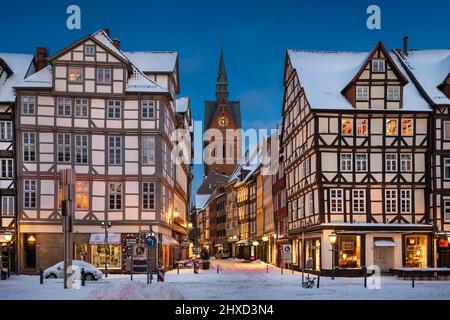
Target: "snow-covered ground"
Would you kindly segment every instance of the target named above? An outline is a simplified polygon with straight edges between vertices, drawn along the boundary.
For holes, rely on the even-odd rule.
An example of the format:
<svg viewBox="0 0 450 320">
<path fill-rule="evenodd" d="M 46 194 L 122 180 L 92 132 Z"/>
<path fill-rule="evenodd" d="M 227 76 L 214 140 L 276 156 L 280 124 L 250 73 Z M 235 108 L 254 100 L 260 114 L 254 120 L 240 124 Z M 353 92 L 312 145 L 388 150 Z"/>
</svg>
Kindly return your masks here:
<svg viewBox="0 0 450 320">
<path fill-rule="evenodd" d="M 381 277 L 379 289 L 369 289 L 363 287 L 363 278 L 338 278 L 334 280 L 324 277 L 320 278 L 320 288 L 305 289 L 301 287 L 301 273 L 285 270 L 283 275 L 278 268 L 269 265 L 269 273 L 266 272 L 266 264 L 258 261 L 250 263 L 237 260 L 212 260 L 210 270 L 200 270 L 200 274 L 194 274 L 192 269 L 182 269 L 179 274 L 174 270 L 166 273 L 165 282 L 161 283 L 154 280 L 151 285 L 146 285 L 146 275 L 134 275 L 134 281 L 130 281 L 130 275 L 113 275 L 96 282 L 87 282 L 85 287 L 64 290 L 62 280 L 58 279 L 50 280 L 45 280 L 44 285 L 40 285 L 38 276 L 18 275 L 4 281 L 0 281 L 0 300 L 13 299 L 162 299 L 194 299 L 218 300 L 237 299 L 248 300 L 261 299 L 265 300 L 288 299 L 368 299 L 372 300 L 385 299 L 398 299 L 402 300 L 421 299 L 450 299 L 450 281 L 416 281 L 415 288 L 411 288 L 411 281 L 400 280 L 395 277 Z M 217 274 L 217 266 L 219 266 L 219 274 Z"/>
</svg>

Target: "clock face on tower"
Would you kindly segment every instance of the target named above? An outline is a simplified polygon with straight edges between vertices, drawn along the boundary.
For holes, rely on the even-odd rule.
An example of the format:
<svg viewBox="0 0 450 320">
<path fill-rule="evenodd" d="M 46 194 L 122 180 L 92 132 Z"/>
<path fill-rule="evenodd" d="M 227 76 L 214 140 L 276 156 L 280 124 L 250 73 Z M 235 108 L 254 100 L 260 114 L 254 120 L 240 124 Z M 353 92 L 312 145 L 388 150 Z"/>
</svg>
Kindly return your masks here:
<svg viewBox="0 0 450 320">
<path fill-rule="evenodd" d="M 220 127 L 224 127 L 228 126 L 229 121 L 228 121 L 227 117 L 223 116 L 220 116 L 218 119 L 218 124 Z"/>
</svg>

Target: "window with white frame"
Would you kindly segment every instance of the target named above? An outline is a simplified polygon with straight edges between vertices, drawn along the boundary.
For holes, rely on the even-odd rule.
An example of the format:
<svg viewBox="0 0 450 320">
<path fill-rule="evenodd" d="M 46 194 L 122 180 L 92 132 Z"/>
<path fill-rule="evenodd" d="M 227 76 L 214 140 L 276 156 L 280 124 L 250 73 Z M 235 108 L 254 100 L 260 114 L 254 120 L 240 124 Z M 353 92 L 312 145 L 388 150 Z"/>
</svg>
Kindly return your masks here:
<svg viewBox="0 0 450 320">
<path fill-rule="evenodd" d="M 107 103 L 107 115 L 108 119 L 121 119 L 121 112 L 122 102 L 119 100 L 109 100 Z"/>
<path fill-rule="evenodd" d="M 95 54 L 95 46 L 93 45 L 85 45 L 84 50 L 85 55 L 90 56 L 96 55 Z"/>
<path fill-rule="evenodd" d="M 1 178 L 13 178 L 13 159 L 0 159 L 1 169 Z"/>
<path fill-rule="evenodd" d="M 111 69 L 109 68 L 97 68 L 97 83 L 100 84 L 111 84 Z"/>
<path fill-rule="evenodd" d="M 36 207 L 36 201 L 37 195 L 36 197 L 37 188 L 37 184 L 36 180 L 24 180 L 24 208 L 31 209 L 37 208 Z"/>
<path fill-rule="evenodd" d="M 450 222 L 450 201 L 444 201 L 444 218 L 445 222 Z"/>
<path fill-rule="evenodd" d="M 397 213 L 397 190 L 395 189 L 386 189 L 385 192 L 385 209 L 386 213 Z"/>
<path fill-rule="evenodd" d="M 369 87 L 367 86 L 357 86 L 356 89 L 357 100 L 363 101 L 367 101 L 369 98 Z"/>
<path fill-rule="evenodd" d="M 361 172 L 366 172 L 368 169 L 368 155 L 366 154 L 356 154 L 355 157 L 355 161 L 356 171 Z"/>
<path fill-rule="evenodd" d="M 109 189 L 109 210 L 122 210 L 122 183 L 120 182 L 111 182 L 110 181 L 108 191 Z"/>
<path fill-rule="evenodd" d="M 23 136 L 23 161 L 26 162 L 32 162 L 36 161 L 36 134 L 33 132 L 24 132 L 22 136 Z"/>
<path fill-rule="evenodd" d="M 145 120 L 150 120 L 155 119 L 155 106 L 156 104 L 154 100 L 142 100 L 141 103 L 141 118 Z"/>
<path fill-rule="evenodd" d="M 63 97 L 58 97 L 57 100 L 57 115 L 60 116 L 67 117 L 71 116 L 72 100 L 71 98 Z"/>
<path fill-rule="evenodd" d="M 352 192 L 352 212 L 358 214 L 367 212 L 366 211 L 366 190 L 364 189 L 353 189 Z"/>
<path fill-rule="evenodd" d="M 89 182 L 87 181 L 77 181 L 76 184 L 76 208 L 79 210 L 87 210 L 89 207 Z"/>
<path fill-rule="evenodd" d="M 450 140 L 450 121 L 444 121 L 443 124 L 443 139 L 446 140 Z"/>
<path fill-rule="evenodd" d="M 301 219 L 305 217 L 305 200 L 304 196 L 301 196 L 297 199 L 298 203 L 298 211 L 297 215 L 299 219 Z"/>
<path fill-rule="evenodd" d="M 75 151 L 76 159 L 75 157 L 76 164 L 88 164 L 88 152 L 89 148 L 88 135 L 75 135 Z"/>
<path fill-rule="evenodd" d="M 2 196 L 1 200 L 2 202 L 2 216 L 9 217 L 13 217 L 14 215 L 14 210 L 15 200 L 13 196 Z"/>
<path fill-rule="evenodd" d="M 373 59 L 372 62 L 372 72 L 376 73 L 385 72 L 385 61 L 382 59 Z"/>
<path fill-rule="evenodd" d="M 346 136 L 350 136 L 353 135 L 353 119 L 342 119 L 342 135 Z"/>
<path fill-rule="evenodd" d="M 393 153 L 389 153 L 385 155 L 385 163 L 386 171 L 392 172 L 396 172 L 397 170 L 397 154 Z"/>
<path fill-rule="evenodd" d="M 108 138 L 108 144 L 109 156 L 108 161 L 109 159 L 109 165 L 121 165 L 122 163 L 122 137 L 120 136 L 111 136 L 109 137 Z"/>
<path fill-rule="evenodd" d="M 298 219 L 300 215 L 299 211 L 298 210 L 299 208 L 297 206 L 298 201 L 300 201 L 300 199 L 294 199 L 293 201 L 289 203 L 290 210 L 291 214 L 291 221 L 294 221 Z"/>
<path fill-rule="evenodd" d="M 368 135 L 368 120 L 366 119 L 358 119 L 356 120 L 357 126 L 357 136 L 359 137 L 363 137 Z"/>
<path fill-rule="evenodd" d="M 61 162 L 66 163 L 71 161 L 71 137 L 69 133 L 60 133 L 58 134 L 57 135 L 57 154 L 58 162 Z"/>
<path fill-rule="evenodd" d="M 402 119 L 401 123 L 402 125 L 401 130 L 401 134 L 404 136 L 412 136 L 413 134 L 413 120 L 411 119 Z"/>
<path fill-rule="evenodd" d="M 412 171 L 412 154 L 400 154 L 400 167 L 402 172 L 408 172 Z"/>
<path fill-rule="evenodd" d="M 314 213 L 314 194 L 315 193 L 311 192 L 308 197 L 309 205 L 309 215 L 313 215 Z"/>
<path fill-rule="evenodd" d="M 398 86 L 387 86 L 387 100 L 390 101 L 399 101 L 400 99 L 400 87 Z"/>
<path fill-rule="evenodd" d="M 145 210 L 154 210 L 155 208 L 155 182 L 143 182 L 142 185 L 142 209 Z"/>
<path fill-rule="evenodd" d="M 386 135 L 389 136 L 394 136 L 398 135 L 398 120 L 396 119 L 386 119 Z"/>
<path fill-rule="evenodd" d="M 344 153 L 340 155 L 340 170 L 343 172 L 351 172 L 352 170 L 352 154 L 348 153 Z"/>
<path fill-rule="evenodd" d="M 443 175 L 445 180 L 450 180 L 450 158 L 444 158 L 443 161 L 443 171 L 444 169 Z"/>
<path fill-rule="evenodd" d="M 142 139 L 142 164 L 145 165 L 151 165 L 155 164 L 155 137 L 153 136 L 143 136 Z"/>
<path fill-rule="evenodd" d="M 23 115 L 34 115 L 36 110 L 36 97 L 32 96 L 22 96 L 21 101 L 21 110 Z"/>
<path fill-rule="evenodd" d="M 310 158 L 309 157 L 305 159 L 305 176 L 309 176 L 311 172 Z"/>
<path fill-rule="evenodd" d="M 13 137 L 12 121 L 0 121 L 0 140 L 3 141 L 11 141 Z"/>
<path fill-rule="evenodd" d="M 331 189 L 330 192 L 330 212 L 333 213 L 342 213 L 343 211 L 343 190 L 341 189 Z"/>
<path fill-rule="evenodd" d="M 411 190 L 407 189 L 401 189 L 400 192 L 400 204 L 401 213 L 411 213 Z"/>
<path fill-rule="evenodd" d="M 75 117 L 79 117 L 84 118 L 88 117 L 89 100 L 84 98 L 76 98 L 75 101 L 74 105 L 75 109 Z"/>
</svg>

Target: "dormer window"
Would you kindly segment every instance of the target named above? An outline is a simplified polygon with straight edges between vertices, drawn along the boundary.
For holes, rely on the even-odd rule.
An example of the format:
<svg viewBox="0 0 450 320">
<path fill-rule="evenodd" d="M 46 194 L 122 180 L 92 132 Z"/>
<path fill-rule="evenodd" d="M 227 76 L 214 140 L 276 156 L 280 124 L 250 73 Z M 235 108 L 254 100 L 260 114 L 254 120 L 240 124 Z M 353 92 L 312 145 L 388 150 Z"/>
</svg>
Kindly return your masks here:
<svg viewBox="0 0 450 320">
<path fill-rule="evenodd" d="M 72 82 L 82 82 L 82 68 L 80 67 L 69 67 L 69 81 Z"/>
<path fill-rule="evenodd" d="M 378 73 L 383 72 L 385 72 L 385 61 L 381 59 L 373 59 L 372 62 L 372 72 Z"/>
<path fill-rule="evenodd" d="M 400 100 L 400 87 L 398 86 L 388 86 L 387 89 L 387 100 L 390 101 L 396 101 Z"/>
<path fill-rule="evenodd" d="M 84 47 L 85 55 L 90 56 L 96 55 L 95 54 L 95 46 L 93 45 L 87 45 Z"/>
<path fill-rule="evenodd" d="M 357 86 L 356 89 L 357 100 L 362 101 L 367 101 L 369 98 L 369 87 L 367 86 Z"/>
</svg>

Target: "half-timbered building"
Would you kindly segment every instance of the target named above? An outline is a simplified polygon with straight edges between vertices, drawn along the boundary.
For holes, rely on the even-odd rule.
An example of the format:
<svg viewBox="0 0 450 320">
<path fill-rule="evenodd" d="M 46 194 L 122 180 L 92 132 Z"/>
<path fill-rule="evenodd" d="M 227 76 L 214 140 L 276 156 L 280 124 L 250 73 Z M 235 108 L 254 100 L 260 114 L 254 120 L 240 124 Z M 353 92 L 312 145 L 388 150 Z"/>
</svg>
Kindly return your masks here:
<svg viewBox="0 0 450 320">
<path fill-rule="evenodd" d="M 421 94 L 433 108 L 433 117 L 430 126 L 430 133 L 432 137 L 432 157 L 430 163 L 431 175 L 432 179 L 431 184 L 430 215 L 435 223 L 434 245 L 437 267 L 450 267 L 450 247 L 447 238 L 450 234 L 450 50 L 446 49 L 436 50 L 412 50 L 407 48 L 407 38 L 405 38 L 404 48 L 395 50 L 396 55 Z"/>
<path fill-rule="evenodd" d="M 15 137 L 14 130 L 15 124 L 14 119 L 14 115 L 16 111 L 16 98 L 14 86 L 35 71 L 34 56 L 29 54 L 5 53 L 0 53 L 0 213 L 0 240 L 2 247 L 1 257 L 2 267 L 15 271 L 15 249 L 17 241 L 16 234 L 17 225 L 16 222 L 16 194 L 15 171 Z M 4 234 L 11 233 L 11 240 L 7 241 Z"/>
<path fill-rule="evenodd" d="M 358 274 L 363 266 L 377 265 L 384 271 L 403 266 L 416 267 L 429 267 L 431 260 L 431 238 L 433 227 L 429 209 L 428 195 L 430 191 L 430 120 L 431 107 L 418 91 L 396 55 L 388 52 L 380 41 L 371 52 L 342 52 L 287 50 L 284 81 L 282 148 L 286 182 L 289 235 L 298 247 L 302 265 L 326 273 L 337 266 L 342 274 Z M 337 234 L 337 240 L 332 247 L 330 234 Z"/>
<path fill-rule="evenodd" d="M 155 259 L 158 265 L 170 267 L 181 253 L 175 249 L 186 232 L 190 167 L 176 160 L 181 154 L 171 152 L 174 146 L 172 133 L 190 124 L 190 114 L 185 104 L 176 105 L 175 96 L 179 91 L 178 58 L 175 52 L 145 52 L 129 53 L 122 51 L 118 40 L 111 40 L 108 30 L 102 30 L 77 41 L 48 58 L 48 65 L 16 85 L 18 108 L 16 115 L 17 159 L 17 182 L 20 186 L 17 203 L 19 228 L 19 265 L 21 271 L 33 271 L 63 259 L 63 238 L 61 222 L 60 170 L 72 168 L 76 175 L 74 207 L 73 258 L 86 260 L 102 269 L 106 261 L 110 270 L 130 270 L 130 244 L 139 241 L 140 235 L 151 227 L 158 236 L 158 255 Z M 108 251 L 104 245 L 104 230 L 100 227 L 103 220 L 111 223 L 108 240 Z"/>
</svg>

